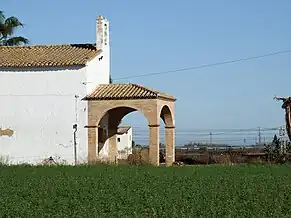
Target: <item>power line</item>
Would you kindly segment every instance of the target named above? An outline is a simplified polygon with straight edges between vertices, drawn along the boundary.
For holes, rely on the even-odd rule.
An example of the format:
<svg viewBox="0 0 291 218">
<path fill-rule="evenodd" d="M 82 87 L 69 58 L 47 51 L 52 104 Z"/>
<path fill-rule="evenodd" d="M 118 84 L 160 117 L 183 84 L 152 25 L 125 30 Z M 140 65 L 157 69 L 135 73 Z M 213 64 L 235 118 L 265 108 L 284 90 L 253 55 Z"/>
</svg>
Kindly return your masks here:
<svg viewBox="0 0 291 218">
<path fill-rule="evenodd" d="M 210 134 L 209 133 L 207 137 L 206 135 L 202 137 L 201 137 L 190 135 L 187 136 L 183 135 L 177 135 L 174 137 L 179 138 L 184 138 L 186 139 L 193 138 L 201 140 L 205 139 L 206 140 L 210 141 L 216 139 L 225 139 L 232 138 L 230 139 L 245 138 L 243 139 L 252 138 L 258 138 L 257 135 L 240 135 L 235 136 L 227 135 L 220 137 L 212 137 L 214 136 Z M 149 138 L 148 135 L 144 134 L 145 135 L 139 135 L 133 134 L 133 137 L 138 138 Z M 270 134 L 271 135 L 266 135 L 263 137 L 268 138 L 272 138 L 275 136 Z M 164 136 L 160 136 L 160 138 L 167 138 Z"/>
<path fill-rule="evenodd" d="M 246 133 L 255 132 L 257 135 L 258 128 L 253 128 L 237 129 L 233 128 L 235 129 L 182 129 L 176 128 L 175 133 L 178 134 L 183 134 L 188 135 L 186 134 L 197 135 L 203 135 L 208 136 L 210 131 L 211 133 L 212 131 L 212 135 L 232 134 L 237 133 Z M 276 131 L 281 127 L 273 127 L 271 128 L 260 128 L 260 132 Z M 134 132 L 147 132 L 150 130 L 146 129 L 141 129 L 140 127 L 136 127 L 132 126 Z"/>
<path fill-rule="evenodd" d="M 212 137 L 218 138 L 225 137 L 248 137 L 250 136 L 257 137 L 257 134 L 250 133 L 248 134 L 224 134 L 216 135 L 212 133 L 211 136 Z M 176 137 L 187 137 L 204 138 L 209 137 L 210 134 L 209 133 L 207 134 L 199 135 L 195 134 L 191 134 L 175 133 Z M 137 133 L 133 132 L 133 135 L 136 136 L 140 137 L 144 136 L 148 136 L 148 134 L 144 133 Z M 269 132 L 271 133 L 267 133 L 263 134 L 264 138 L 265 136 L 269 137 L 273 137 L 276 132 Z M 161 134 L 160 137 L 164 137 L 164 134 Z"/>
<path fill-rule="evenodd" d="M 281 51 L 255 56 L 243 58 L 227 61 L 219 62 L 208 64 L 196 66 L 185 68 L 178 69 L 174 70 L 164 71 L 153 73 L 142 74 L 138 75 L 123 77 L 113 79 L 113 81 L 134 78 L 150 76 L 158 75 L 162 74 L 166 74 L 170 73 L 186 71 L 193 70 L 210 67 L 217 66 L 221 65 L 235 63 L 250 60 L 258 59 L 266 57 L 273 56 L 277 55 L 291 52 L 291 48 L 287 50 Z"/>
<path fill-rule="evenodd" d="M 191 138 L 183 139 L 183 141 L 188 141 L 188 143 L 195 143 L 202 142 L 209 143 L 210 145 L 212 144 L 216 144 L 218 142 L 240 142 L 245 143 L 245 141 L 248 142 L 253 141 L 257 141 L 257 138 L 255 137 L 253 138 L 222 138 L 212 139 L 211 143 L 210 143 L 209 138 L 200 139 L 196 138 Z M 147 141 L 150 139 L 147 137 L 133 137 L 133 140 L 136 141 Z M 266 137 L 265 140 L 268 141 L 272 141 L 273 137 Z M 177 138 L 180 140 L 182 140 L 182 138 Z M 163 139 L 160 140 L 164 140 L 164 137 Z"/>
</svg>

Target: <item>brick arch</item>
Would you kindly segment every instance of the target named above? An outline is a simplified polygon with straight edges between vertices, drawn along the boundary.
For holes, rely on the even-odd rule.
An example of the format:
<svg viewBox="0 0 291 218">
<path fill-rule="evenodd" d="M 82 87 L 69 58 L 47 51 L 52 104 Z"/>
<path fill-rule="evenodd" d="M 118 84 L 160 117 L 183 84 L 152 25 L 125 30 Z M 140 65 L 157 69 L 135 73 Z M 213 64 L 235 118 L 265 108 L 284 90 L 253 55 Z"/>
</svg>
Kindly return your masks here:
<svg viewBox="0 0 291 218">
<path fill-rule="evenodd" d="M 156 117 L 157 117 L 157 105 L 155 100 L 154 99 L 150 99 L 148 100 L 126 100 L 122 101 L 118 100 L 100 101 L 89 101 L 88 104 L 88 122 L 89 126 L 93 126 L 98 125 L 100 121 L 105 114 L 109 112 L 120 113 L 126 113 L 124 116 L 129 113 L 135 111 L 137 111 L 141 113 L 145 116 L 148 121 L 149 125 L 157 124 L 158 121 Z"/>
<path fill-rule="evenodd" d="M 104 84 L 99 86 L 91 93 L 82 99 L 88 101 L 88 162 L 93 162 L 97 159 L 96 146 L 98 143 L 98 126 L 103 117 L 108 113 L 108 134 L 109 160 L 112 162 L 116 158 L 117 152 L 116 136 L 118 124 L 124 116 L 134 111 L 142 112 L 148 121 L 149 131 L 149 156 L 150 162 L 154 165 L 159 165 L 159 138 L 160 118 L 161 116 L 166 124 L 167 154 L 166 161 L 167 165 L 171 165 L 174 160 L 174 151 L 173 149 L 175 145 L 174 138 L 174 103 L 176 99 L 172 96 L 135 84 Z"/>
<path fill-rule="evenodd" d="M 133 112 L 138 112 L 142 114 L 145 118 L 147 121 L 149 125 L 151 121 L 152 120 L 148 113 L 141 108 L 137 107 L 133 105 L 129 105 L 127 106 L 114 106 L 106 111 L 102 111 L 99 117 L 98 116 L 99 120 L 96 120 L 97 124 L 98 125 L 102 119 L 106 114 L 110 117 L 110 121 L 109 125 L 114 127 L 114 126 L 118 125 L 123 118 L 129 114 Z"/>
<path fill-rule="evenodd" d="M 102 146 L 101 144 L 105 145 L 107 141 L 109 148 L 109 161 L 113 162 L 116 158 L 117 154 L 117 148 L 116 141 L 117 129 L 120 122 L 123 117 L 132 112 L 137 111 L 143 114 L 147 121 L 149 126 L 153 125 L 157 125 L 157 117 L 159 117 L 157 113 L 157 104 L 155 99 L 140 99 L 136 100 L 96 100 L 88 101 L 88 161 L 93 162 L 97 160 L 99 156 L 99 152 Z M 102 131 L 102 142 L 100 141 L 100 137 L 99 132 L 101 135 L 99 123 L 107 113 L 108 115 L 108 130 L 105 137 Z"/>
<path fill-rule="evenodd" d="M 161 104 L 160 107 L 159 113 L 160 117 L 163 121 L 165 125 L 165 157 L 166 165 L 172 165 L 172 164 L 175 160 L 175 127 L 174 112 L 174 108 L 173 104 L 166 103 L 168 104 Z"/>
<path fill-rule="evenodd" d="M 113 153 L 117 155 L 118 152 L 116 143 L 116 139 L 118 128 L 123 118 L 129 114 L 133 112 L 138 112 L 143 115 L 147 121 L 149 125 L 151 119 L 147 117 L 147 113 L 145 113 L 142 109 L 135 106 L 129 105 L 127 106 L 114 106 L 110 109 L 106 111 L 105 110 L 101 112 L 96 121 L 97 123 L 97 135 L 96 142 L 98 149 L 97 155 L 100 159 L 99 153 L 102 157 L 103 150 L 109 148 L 109 153 Z M 111 161 L 112 161 L 116 158 L 108 156 Z M 110 146 L 108 147 L 103 147 L 105 146 Z"/>
</svg>

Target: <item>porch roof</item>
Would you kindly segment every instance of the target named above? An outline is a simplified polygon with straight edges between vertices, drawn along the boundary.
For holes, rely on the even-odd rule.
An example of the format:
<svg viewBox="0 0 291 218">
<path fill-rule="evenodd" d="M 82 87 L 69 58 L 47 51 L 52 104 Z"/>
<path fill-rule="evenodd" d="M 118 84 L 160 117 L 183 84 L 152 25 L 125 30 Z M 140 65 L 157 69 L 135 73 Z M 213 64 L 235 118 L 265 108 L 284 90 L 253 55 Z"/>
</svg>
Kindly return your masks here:
<svg viewBox="0 0 291 218">
<path fill-rule="evenodd" d="M 165 93 L 148 88 L 141 85 L 134 84 L 128 83 L 130 84 L 102 84 L 97 87 L 92 93 L 83 98 L 83 100 L 124 100 L 145 99 L 163 99 L 173 101 L 177 100 L 172 96 Z"/>
</svg>

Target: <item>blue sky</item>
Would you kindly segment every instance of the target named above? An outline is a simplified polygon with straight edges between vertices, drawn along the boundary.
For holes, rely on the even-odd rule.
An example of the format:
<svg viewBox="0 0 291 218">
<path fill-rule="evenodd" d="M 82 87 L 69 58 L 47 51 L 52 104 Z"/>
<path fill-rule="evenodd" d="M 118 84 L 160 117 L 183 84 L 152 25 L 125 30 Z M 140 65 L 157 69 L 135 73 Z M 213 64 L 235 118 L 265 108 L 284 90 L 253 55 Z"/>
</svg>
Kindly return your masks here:
<svg viewBox="0 0 291 218">
<path fill-rule="evenodd" d="M 155 0 L 139 1 L 128 0 L 118 1 L 107 0 L 103 1 L 94 0 L 78 1 L 64 0 L 34 1 L 3 0 L 1 5 L 7 16 L 12 15 L 18 16 L 26 25 L 24 29 L 20 29 L 17 33 L 27 37 L 35 44 L 95 43 L 95 20 L 97 15 L 102 15 L 110 19 L 112 54 L 112 78 L 117 78 L 148 73 L 152 73 L 242 58 L 291 49 L 291 0 L 285 0 L 276 1 L 270 0 L 219 0 L 201 0 L 159 1 Z M 194 133 L 200 129 L 222 129 L 268 127 L 274 127 L 284 124 L 284 112 L 281 108 L 281 104 L 272 99 L 275 94 L 282 96 L 291 95 L 291 53 L 243 62 L 176 73 L 164 74 L 156 76 L 135 78 L 117 81 L 137 83 L 167 92 L 177 97 L 176 108 L 176 122 L 177 132 L 181 133 L 186 131 Z M 145 118 L 140 114 L 134 113 L 127 116 L 124 122 L 140 129 L 147 129 Z M 187 140 L 196 140 L 188 136 Z"/>
</svg>

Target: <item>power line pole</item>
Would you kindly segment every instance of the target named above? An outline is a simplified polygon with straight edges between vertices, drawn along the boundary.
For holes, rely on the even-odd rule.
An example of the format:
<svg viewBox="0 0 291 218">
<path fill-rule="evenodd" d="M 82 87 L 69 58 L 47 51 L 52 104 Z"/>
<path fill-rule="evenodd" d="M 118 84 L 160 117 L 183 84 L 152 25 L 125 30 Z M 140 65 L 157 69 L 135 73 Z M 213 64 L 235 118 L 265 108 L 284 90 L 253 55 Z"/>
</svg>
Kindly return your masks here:
<svg viewBox="0 0 291 218">
<path fill-rule="evenodd" d="M 258 133 L 259 139 L 259 147 L 261 144 L 261 132 L 260 125 L 258 128 L 259 128 L 258 132 L 259 131 Z"/>
<path fill-rule="evenodd" d="M 76 136 L 77 128 L 77 124 L 75 124 L 73 125 L 74 133 L 74 157 L 75 165 L 77 165 L 77 147 Z"/>
<path fill-rule="evenodd" d="M 210 147 L 212 147 L 212 133 L 211 131 L 209 135 L 210 137 Z"/>
</svg>

